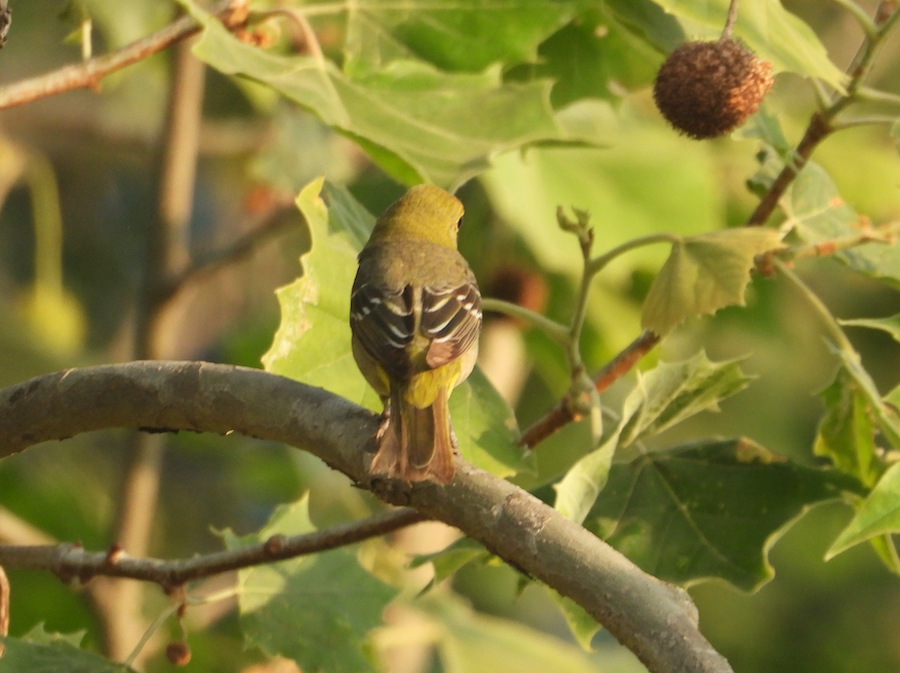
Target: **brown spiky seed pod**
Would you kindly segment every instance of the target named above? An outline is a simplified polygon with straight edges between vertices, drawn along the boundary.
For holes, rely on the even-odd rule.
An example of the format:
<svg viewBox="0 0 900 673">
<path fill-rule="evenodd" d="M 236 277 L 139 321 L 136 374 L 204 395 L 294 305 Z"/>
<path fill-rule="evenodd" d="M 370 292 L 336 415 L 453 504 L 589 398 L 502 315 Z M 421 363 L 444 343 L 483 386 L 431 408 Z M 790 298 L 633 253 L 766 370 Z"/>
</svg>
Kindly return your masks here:
<svg viewBox="0 0 900 673">
<path fill-rule="evenodd" d="M 688 42 L 681 45 L 671 53 L 659 70 L 654 87 L 654 98 L 658 107 L 666 119 L 678 130 L 695 139 L 705 139 L 723 135 L 738 126 L 756 111 L 773 82 L 771 63 L 758 59 L 754 53 L 737 40 L 729 38 L 714 42 Z"/>
</svg>

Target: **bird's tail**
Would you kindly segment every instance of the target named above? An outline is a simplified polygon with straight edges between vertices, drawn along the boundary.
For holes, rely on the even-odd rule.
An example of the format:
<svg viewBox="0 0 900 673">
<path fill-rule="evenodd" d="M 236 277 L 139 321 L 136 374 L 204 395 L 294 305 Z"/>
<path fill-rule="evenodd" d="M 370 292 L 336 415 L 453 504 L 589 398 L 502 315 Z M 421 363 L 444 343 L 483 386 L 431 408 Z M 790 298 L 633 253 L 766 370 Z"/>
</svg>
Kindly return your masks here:
<svg viewBox="0 0 900 673">
<path fill-rule="evenodd" d="M 389 409 L 379 434 L 379 448 L 371 464 L 370 471 L 374 474 L 382 474 L 412 482 L 430 479 L 446 484 L 452 481 L 455 473 L 454 458 L 456 443 L 451 426 L 448 402 L 449 392 L 441 389 L 431 406 L 419 408 L 404 399 L 402 388 L 398 387 L 392 388 Z"/>
</svg>

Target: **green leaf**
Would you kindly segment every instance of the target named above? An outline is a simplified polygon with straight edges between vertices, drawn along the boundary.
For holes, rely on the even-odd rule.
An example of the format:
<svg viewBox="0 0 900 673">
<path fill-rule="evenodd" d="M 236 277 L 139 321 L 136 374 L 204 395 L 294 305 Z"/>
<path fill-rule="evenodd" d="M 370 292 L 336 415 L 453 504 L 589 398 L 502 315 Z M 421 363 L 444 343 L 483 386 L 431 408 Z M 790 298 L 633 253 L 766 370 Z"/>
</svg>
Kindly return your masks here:
<svg viewBox="0 0 900 673">
<path fill-rule="evenodd" d="M 597 448 L 578 460 L 569 470 L 560 482 L 554 485 L 556 493 L 554 508 L 563 515 L 578 523 L 582 523 L 607 482 L 609 471 L 618 443 L 619 430 L 619 428 Z"/>
<path fill-rule="evenodd" d="M 594 651 L 591 644 L 594 636 L 602 627 L 586 610 L 571 599 L 561 595 L 552 589 L 547 588 L 548 593 L 563 615 L 569 628 L 579 645 L 587 652 Z"/>
<path fill-rule="evenodd" d="M 310 251 L 303 258 L 303 276 L 277 292 L 283 318 L 270 348 L 263 358 L 265 370 L 323 388 L 374 411 L 382 411 L 381 402 L 360 373 L 352 356 L 349 322 L 349 299 L 356 268 L 356 256 L 368 237 L 375 219 L 345 189 L 332 186 L 319 179 L 309 184 L 298 196 L 297 203 L 309 227 L 312 244 Z M 515 445 L 518 432 L 513 412 L 477 367 L 467 381 L 455 389 L 450 401 L 450 411 L 462 458 L 501 477 L 534 470 L 534 458 Z"/>
<path fill-rule="evenodd" d="M 839 320 L 840 324 L 846 326 L 864 327 L 884 331 L 891 335 L 894 340 L 900 342 L 900 313 L 889 317 L 873 319 L 847 319 Z"/>
<path fill-rule="evenodd" d="M 810 161 L 795 179 L 786 206 L 789 222 L 803 241 L 810 243 L 817 243 L 857 234 L 869 223 L 843 200 L 833 180 L 821 166 Z M 875 242 L 870 242 L 836 253 L 834 257 L 861 273 L 888 281 L 896 287 L 900 286 L 900 246 Z"/>
<path fill-rule="evenodd" d="M 856 391 L 864 397 L 868 406 L 868 411 L 882 434 L 894 448 L 900 450 L 900 415 L 895 407 L 883 400 L 874 382 L 862 366 L 856 353 L 848 353 L 838 349 L 833 349 L 841 361 L 841 367 L 854 382 Z M 866 475 L 856 475 L 862 477 Z"/>
<path fill-rule="evenodd" d="M 839 470 L 859 478 L 862 483 L 871 487 L 878 479 L 882 470 L 876 455 L 875 428 L 872 397 L 845 367 L 841 367 L 832 383 L 820 393 L 827 409 L 819 425 L 813 451 L 816 455 L 828 457 Z"/>
<path fill-rule="evenodd" d="M 401 4 L 388 0 L 370 0 L 357 6 L 349 13 L 345 71 L 351 72 L 372 72 L 381 69 L 395 59 L 416 56 L 444 70 L 478 72 L 495 63 L 511 63 L 535 60 L 537 45 L 569 20 L 573 13 L 574 2 L 537 3 L 532 0 L 512 0 L 500 3 L 486 3 L 481 0 L 457 0 L 453 2 L 437 3 L 426 0 L 413 0 Z"/>
<path fill-rule="evenodd" d="M 651 45 L 659 52 L 668 52 L 674 50 L 679 44 L 685 40 L 685 32 L 675 17 L 665 11 L 656 3 L 649 0 L 606 0 L 604 4 L 611 15 L 623 26 L 636 36 Z"/>
<path fill-rule="evenodd" d="M 768 550 L 793 521 L 814 504 L 840 497 L 843 491 L 860 492 L 861 486 L 853 479 L 835 471 L 809 468 L 791 462 L 744 438 L 701 442 L 643 456 L 626 465 L 614 465 L 607 483 L 585 525 L 648 572 L 664 580 L 683 585 L 717 577 L 745 590 L 754 590 L 774 576 L 767 559 Z"/>
<path fill-rule="evenodd" d="M 245 77 L 269 86 L 313 112 L 329 126 L 360 144 L 386 171 L 400 181 L 410 184 L 426 181 L 452 188 L 487 168 L 492 155 L 541 141 L 577 141 L 566 133 L 554 115 L 549 102 L 550 82 L 504 84 L 500 67 L 492 67 L 476 74 L 443 72 L 421 60 L 395 60 L 373 71 L 355 74 L 343 72 L 325 57 L 282 55 L 241 42 L 191 0 L 179 0 L 205 28 L 193 51 L 197 57 L 224 74 Z"/>
<path fill-rule="evenodd" d="M 557 109 L 587 98 L 600 98 L 615 102 L 620 101 L 626 90 L 632 90 L 648 84 L 652 81 L 662 60 L 661 54 L 620 24 L 612 13 L 599 6 L 586 12 L 551 36 L 539 47 L 539 61 L 521 65 L 508 71 L 506 75 L 507 81 L 528 81 L 545 77 L 555 81 L 551 94 L 552 105 Z M 666 16 L 651 4 L 661 15 Z"/>
<path fill-rule="evenodd" d="M 368 636 L 370 631 L 380 625 L 383 609 L 399 592 L 362 569 L 353 554 L 343 548 L 314 555 L 239 571 L 239 601 L 242 628 L 248 645 L 257 647 L 270 656 L 284 656 L 293 659 L 303 670 L 318 670 L 324 673 L 368 673 L 376 670 L 368 656 Z M 308 499 L 305 497 L 296 503 L 278 508 L 266 526 L 258 534 L 239 538 L 227 532 L 224 537 L 229 548 L 267 540 L 273 535 L 295 535 L 314 531 L 308 512 Z"/>
<path fill-rule="evenodd" d="M 718 411 L 720 401 L 746 388 L 751 379 L 745 376 L 739 366 L 740 360 L 713 362 L 707 358 L 705 352 L 701 351 L 689 360 L 675 363 L 661 363 L 648 373 L 639 373 L 638 383 L 625 400 L 620 425 L 620 445 L 624 446 L 659 433 L 702 411 Z"/>
<path fill-rule="evenodd" d="M 826 554 L 826 561 L 855 545 L 877 536 L 900 532 L 900 463 L 895 463 L 883 475 L 850 522 L 839 535 Z"/>
<path fill-rule="evenodd" d="M 827 52 L 812 29 L 800 19 L 786 10 L 779 0 L 758 0 L 750 3 L 742 3 L 735 30 L 735 36 L 741 39 L 762 58 L 772 62 L 774 72 L 789 71 L 807 77 L 816 77 L 839 91 L 843 91 L 848 77 L 829 60 Z M 709 0 L 702 2 L 691 0 L 654 0 L 665 10 L 679 18 L 685 31 L 693 39 L 718 39 L 721 34 L 730 0 Z"/>
<path fill-rule="evenodd" d="M 409 564 L 411 568 L 416 568 L 428 563 L 433 564 L 434 576 L 429 586 L 438 584 L 451 576 L 464 566 L 476 560 L 482 560 L 490 557 L 490 553 L 479 543 L 467 537 L 463 537 L 455 541 L 443 550 L 430 554 L 416 556 Z"/>
<path fill-rule="evenodd" d="M 326 192 L 333 206 L 329 207 L 320 196 L 324 180 L 319 179 L 306 186 L 296 200 L 310 230 L 312 249 L 303 258 L 303 275 L 291 284 L 278 290 L 277 294 L 282 313 L 282 319 L 270 350 L 262 357 L 265 370 L 321 387 L 377 412 L 381 410 L 380 400 L 359 372 L 351 352 L 349 321 L 349 296 L 356 270 L 356 256 L 367 238 L 375 219 L 352 200 L 348 193 L 337 188 L 329 187 Z"/>
<path fill-rule="evenodd" d="M 79 646 L 84 634 L 84 630 L 70 635 L 45 632 L 43 624 L 39 624 L 21 638 L 7 637 L 0 637 L 2 653 L 0 657 L 0 673 L 133 673 L 133 669 L 127 666 L 109 661 L 95 654 L 80 650 Z"/>
<path fill-rule="evenodd" d="M 756 255 L 778 248 L 782 236 L 778 231 L 760 227 L 721 230 L 684 238 L 674 243 L 670 254 L 651 287 L 644 303 L 642 314 L 642 327 L 663 337 L 689 317 L 714 313 L 724 307 L 745 304 L 744 296 Z"/>
<path fill-rule="evenodd" d="M 564 671 L 568 673 L 596 673 L 600 670 L 582 650 L 577 647 L 517 623 L 477 613 L 459 601 L 446 598 L 439 602 L 435 601 L 422 605 L 437 620 L 435 625 L 440 631 L 438 650 L 445 673 L 495 673 L 499 671 L 514 671 L 518 673 L 545 673 L 549 671 Z"/>
<path fill-rule="evenodd" d="M 600 447 L 580 459 L 554 487 L 557 495 L 554 507 L 564 515 L 580 523 L 584 520 L 606 483 L 613 457 L 618 449 L 643 438 L 655 435 L 700 412 L 718 410 L 718 402 L 744 389 L 750 381 L 741 371 L 737 360 L 715 363 L 709 361 L 704 352 L 700 352 L 689 360 L 677 363 L 662 363 L 646 374 L 639 374 L 638 382 L 626 399 L 618 426 L 603 442 Z"/>
</svg>

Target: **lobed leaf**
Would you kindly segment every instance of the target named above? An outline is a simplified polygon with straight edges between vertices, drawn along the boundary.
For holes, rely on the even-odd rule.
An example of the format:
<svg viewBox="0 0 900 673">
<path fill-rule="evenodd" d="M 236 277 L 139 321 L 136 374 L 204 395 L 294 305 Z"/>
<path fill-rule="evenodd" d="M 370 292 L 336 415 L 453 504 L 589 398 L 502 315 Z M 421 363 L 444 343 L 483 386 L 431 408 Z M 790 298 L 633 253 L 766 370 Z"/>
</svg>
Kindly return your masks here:
<svg viewBox="0 0 900 673">
<path fill-rule="evenodd" d="M 44 673 L 134 673 L 133 669 L 120 663 L 112 662 L 98 655 L 78 649 L 85 631 L 72 634 L 62 634 L 47 632 L 41 623 L 20 638 L 14 637 L 0 637 L 0 649 L 3 653 L 0 657 L 0 673 L 21 673 L 25 672 Z"/>
<path fill-rule="evenodd" d="M 885 473 L 862 504 L 853 518 L 836 539 L 826 554 L 826 561 L 860 543 L 874 538 L 900 532 L 900 463 L 895 463 Z"/>
<path fill-rule="evenodd" d="M 833 180 L 823 168 L 810 161 L 796 178 L 791 188 L 790 196 L 785 205 L 790 224 L 802 240 L 811 243 L 818 243 L 856 234 L 869 225 L 868 221 L 843 200 Z M 856 270 L 869 276 L 882 279 L 896 286 L 900 286 L 900 248 L 895 244 L 890 245 L 879 242 L 870 242 L 836 253 L 834 257 Z"/>
<path fill-rule="evenodd" d="M 369 673 L 377 670 L 368 655 L 368 637 L 371 630 L 380 625 L 383 609 L 400 592 L 377 579 L 362 568 L 353 554 L 343 548 L 309 556 L 239 571 L 239 602 L 242 627 L 247 644 L 258 648 L 270 656 L 283 656 L 293 659 L 303 670 L 319 670 L 325 673 Z M 315 530 L 309 518 L 308 499 L 305 497 L 296 503 L 278 508 L 266 526 L 257 534 L 238 538 L 229 532 L 224 535 L 228 548 L 265 541 L 274 535 L 297 535 Z"/>
<path fill-rule="evenodd" d="M 538 44 L 570 20 L 574 12 L 575 2 L 536 3 L 532 0 L 506 0 L 502 1 L 466 0 L 438 3 L 427 0 L 410 0 L 401 4 L 391 0 L 367 0 L 355 4 L 348 17 L 347 38 L 345 47 L 346 71 L 355 73 L 376 71 L 395 60 L 407 60 L 413 56 L 424 60 L 444 70 L 478 72 L 496 63 L 530 62 L 536 60 Z"/>
<path fill-rule="evenodd" d="M 895 315 L 883 318 L 867 319 L 845 319 L 839 320 L 840 324 L 846 326 L 864 327 L 872 329 L 876 329 L 888 333 L 896 341 L 900 342 L 900 313 Z"/>
<path fill-rule="evenodd" d="M 452 188 L 487 168 L 493 154 L 542 141 L 574 141 L 558 122 L 549 101 L 550 81 L 538 81 L 524 84 L 504 83 L 500 67 L 494 66 L 474 74 L 443 72 L 423 60 L 399 57 L 376 68 L 363 68 L 358 65 L 363 56 L 350 60 L 351 70 L 342 70 L 326 57 L 283 55 L 243 43 L 190 0 L 180 0 L 205 29 L 193 48 L 197 57 L 224 74 L 243 77 L 265 84 L 314 113 L 336 131 L 356 141 L 383 168 L 402 183 L 413 184 L 425 181 Z"/>
<path fill-rule="evenodd" d="M 757 227 L 721 230 L 683 238 L 673 244 L 671 253 L 650 288 L 642 309 L 642 327 L 663 337 L 689 317 L 714 313 L 724 307 L 745 304 L 744 291 L 750 280 L 750 272 L 755 266 L 754 258 L 758 255 L 779 248 L 782 234 L 772 229 Z"/>
<path fill-rule="evenodd" d="M 423 605 L 438 622 L 434 625 L 440 630 L 437 644 L 443 670 L 447 673 L 494 673 L 498 671 L 515 671 L 519 673 L 544 673 L 548 671 L 564 671 L 568 673 L 597 673 L 600 669 L 580 648 L 520 624 L 477 613 L 459 601 L 447 599 Z"/>
<path fill-rule="evenodd" d="M 708 440 L 646 455 L 626 465 L 613 465 L 607 484 L 584 524 L 650 573 L 666 581 L 686 585 L 717 577 L 745 590 L 756 590 L 774 575 L 767 559 L 768 550 L 781 534 L 812 505 L 840 497 L 846 491 L 859 493 L 860 483 L 838 472 L 805 467 L 791 462 L 746 439 Z"/>
<path fill-rule="evenodd" d="M 737 361 L 711 363 L 702 351 L 691 359 L 680 363 L 660 363 L 654 370 L 639 376 L 638 383 L 626 399 L 618 426 L 603 442 L 600 447 L 578 460 L 555 487 L 556 497 L 554 507 L 564 515 L 580 523 L 584 521 L 607 482 L 611 463 L 617 450 L 643 438 L 657 434 L 702 411 L 718 409 L 718 402 L 744 389 L 750 381 L 741 371 Z"/>
</svg>

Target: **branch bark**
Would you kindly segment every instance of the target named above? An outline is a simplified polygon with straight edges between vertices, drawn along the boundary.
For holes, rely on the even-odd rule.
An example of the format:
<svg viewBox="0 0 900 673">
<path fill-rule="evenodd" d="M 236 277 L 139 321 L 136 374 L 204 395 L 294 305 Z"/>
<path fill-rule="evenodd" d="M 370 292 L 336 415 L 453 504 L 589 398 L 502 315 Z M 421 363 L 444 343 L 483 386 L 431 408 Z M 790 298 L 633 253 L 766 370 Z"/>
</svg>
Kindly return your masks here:
<svg viewBox="0 0 900 673">
<path fill-rule="evenodd" d="M 0 110 L 25 104 L 47 97 L 72 90 L 96 87 L 105 76 L 146 58 L 198 32 L 201 28 L 190 16 L 184 16 L 159 31 L 108 54 L 63 67 L 50 73 L 11 84 L 0 89 Z M 210 13 L 225 19 L 246 4 L 246 0 L 224 0 L 213 7 Z"/>
<path fill-rule="evenodd" d="M 459 462 L 456 479 L 447 487 L 428 482 L 412 484 L 373 478 L 367 472 L 379 419 L 374 414 L 323 390 L 255 369 L 196 362 L 150 362 L 146 361 L 68 370 L 40 377 L 0 391 L 0 459 L 43 441 L 60 440 L 85 431 L 126 427 L 168 431 L 234 432 L 284 443 L 310 451 L 389 503 L 415 507 L 422 515 L 456 527 L 523 572 L 542 581 L 577 602 L 638 656 L 652 673 L 730 673 L 732 668 L 698 631 L 696 609 L 685 591 L 649 576 L 594 535 L 518 487 L 466 463 Z"/>
<path fill-rule="evenodd" d="M 261 543 L 179 560 L 163 560 L 151 558 L 131 558 L 120 547 L 114 546 L 106 552 L 87 552 L 78 544 L 43 545 L 33 546 L 0 545 L 0 561 L 8 567 L 51 571 L 66 583 L 76 578 L 83 584 L 98 576 L 134 579 L 158 584 L 168 593 L 187 582 L 227 572 L 338 548 L 383 535 L 426 520 L 416 509 L 398 508 L 377 514 L 368 518 L 297 536 L 276 535 Z"/>
</svg>

